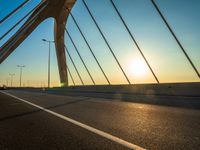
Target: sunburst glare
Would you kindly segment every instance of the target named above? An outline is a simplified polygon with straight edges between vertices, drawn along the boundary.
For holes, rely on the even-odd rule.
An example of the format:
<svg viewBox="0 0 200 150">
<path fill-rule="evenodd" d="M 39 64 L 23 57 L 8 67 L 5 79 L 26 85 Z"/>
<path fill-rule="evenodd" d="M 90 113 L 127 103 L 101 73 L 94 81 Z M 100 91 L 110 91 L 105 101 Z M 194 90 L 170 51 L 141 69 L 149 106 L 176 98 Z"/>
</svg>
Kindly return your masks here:
<svg viewBox="0 0 200 150">
<path fill-rule="evenodd" d="M 133 59 L 129 62 L 128 69 L 131 74 L 132 75 L 138 77 L 147 75 L 148 70 L 147 66 L 144 61 L 138 58 L 134 58 L 136 59 Z"/>
</svg>

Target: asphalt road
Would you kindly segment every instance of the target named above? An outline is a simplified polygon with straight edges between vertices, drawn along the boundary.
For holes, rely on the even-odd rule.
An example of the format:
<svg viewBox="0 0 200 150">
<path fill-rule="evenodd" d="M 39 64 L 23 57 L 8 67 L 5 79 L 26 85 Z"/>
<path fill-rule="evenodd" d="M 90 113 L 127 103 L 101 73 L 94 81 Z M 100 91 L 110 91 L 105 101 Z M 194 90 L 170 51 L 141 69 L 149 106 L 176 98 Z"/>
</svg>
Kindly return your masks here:
<svg viewBox="0 0 200 150">
<path fill-rule="evenodd" d="M 126 147 L 129 144 L 147 149 L 171 150 L 175 149 L 196 150 L 200 149 L 200 110 L 162 106 L 124 102 L 116 101 L 99 98 L 95 98 L 72 96 L 65 96 L 41 93 L 10 90 L 6 92 L 24 100 L 25 102 L 7 95 L 0 93 L 0 150 L 19 150 L 27 150 L 31 149 L 36 150 L 40 149 L 41 150 L 60 150 L 67 149 L 71 150 L 76 149 L 94 150 L 99 149 L 104 150 L 109 149 L 113 150 L 130 149 Z M 84 125 L 84 126 L 65 120 L 66 117 Z M 96 128 L 94 132 L 90 130 L 90 128 Z M 123 140 L 125 144 L 119 142 Z M 89 129 L 85 129 L 86 125 Z M 36 107 L 31 104 L 36 104 Z"/>
</svg>

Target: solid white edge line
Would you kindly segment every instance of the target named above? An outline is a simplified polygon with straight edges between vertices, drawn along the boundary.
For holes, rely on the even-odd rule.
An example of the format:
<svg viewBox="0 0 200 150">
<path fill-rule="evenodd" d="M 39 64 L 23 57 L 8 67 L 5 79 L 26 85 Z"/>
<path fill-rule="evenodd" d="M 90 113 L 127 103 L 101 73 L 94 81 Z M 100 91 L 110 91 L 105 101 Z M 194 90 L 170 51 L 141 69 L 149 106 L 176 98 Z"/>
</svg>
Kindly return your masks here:
<svg viewBox="0 0 200 150">
<path fill-rule="evenodd" d="M 6 95 L 14 98 L 18 100 L 33 106 L 40 109 L 41 110 L 42 110 L 55 116 L 71 123 L 78 126 L 83 128 L 98 135 L 99 135 L 112 141 L 122 145 L 128 148 L 135 150 L 145 150 L 145 149 L 139 146 L 126 141 L 118 137 L 114 136 L 110 134 L 95 128 L 87 125 L 75 120 L 68 117 L 62 115 L 50 110 L 35 104 L 20 98 L 11 94 L 6 92 L 0 91 L 2 93 Z"/>
</svg>

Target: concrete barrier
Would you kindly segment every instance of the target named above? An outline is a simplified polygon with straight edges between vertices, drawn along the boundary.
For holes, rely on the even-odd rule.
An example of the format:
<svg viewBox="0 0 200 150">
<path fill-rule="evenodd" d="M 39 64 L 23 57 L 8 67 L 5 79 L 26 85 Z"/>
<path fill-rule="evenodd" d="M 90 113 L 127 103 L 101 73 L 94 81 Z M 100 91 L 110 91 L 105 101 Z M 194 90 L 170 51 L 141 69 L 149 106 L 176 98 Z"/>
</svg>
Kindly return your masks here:
<svg viewBox="0 0 200 150">
<path fill-rule="evenodd" d="M 40 88 L 23 88 L 23 90 L 25 90 L 35 92 L 45 92 L 51 94 L 65 95 L 76 96 L 82 96 L 100 98 L 108 99 L 118 101 L 124 101 L 142 103 L 161 105 L 174 106 L 178 106 L 190 108 L 200 109 L 200 82 L 196 83 L 176 83 L 154 84 L 147 84 L 125 85 L 107 85 L 85 86 L 74 86 L 63 88 L 54 88 L 46 89 L 45 91 Z"/>
<path fill-rule="evenodd" d="M 106 85 L 86 86 L 73 86 L 65 88 L 53 88 L 49 90 L 59 90 L 69 92 L 90 92 L 101 93 L 124 94 L 128 94 L 147 95 L 159 95 L 178 96 L 200 96 L 200 83 L 167 83 L 163 84 L 145 84 L 125 85 Z"/>
</svg>

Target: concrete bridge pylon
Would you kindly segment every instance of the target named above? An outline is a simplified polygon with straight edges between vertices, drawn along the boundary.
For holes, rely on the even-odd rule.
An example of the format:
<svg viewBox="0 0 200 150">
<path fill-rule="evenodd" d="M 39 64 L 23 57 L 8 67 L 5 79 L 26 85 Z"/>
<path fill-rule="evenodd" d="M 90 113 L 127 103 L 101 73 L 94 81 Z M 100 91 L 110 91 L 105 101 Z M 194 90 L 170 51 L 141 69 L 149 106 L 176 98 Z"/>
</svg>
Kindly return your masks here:
<svg viewBox="0 0 200 150">
<path fill-rule="evenodd" d="M 69 15 L 69 13 L 65 11 L 66 6 L 70 11 L 74 5 L 76 1 L 77 0 L 43 0 L 36 8 L 32 14 L 17 32 L 1 47 L 0 48 L 0 63 L 2 63 L 19 45 L 36 29 L 38 25 L 44 21 L 46 19 L 51 17 L 55 19 L 54 26 L 54 36 L 56 52 L 57 57 L 58 67 L 60 78 L 61 87 L 62 86 L 68 86 L 68 80 L 67 67 L 65 54 L 64 39 L 65 27 L 67 19 Z"/>
</svg>

